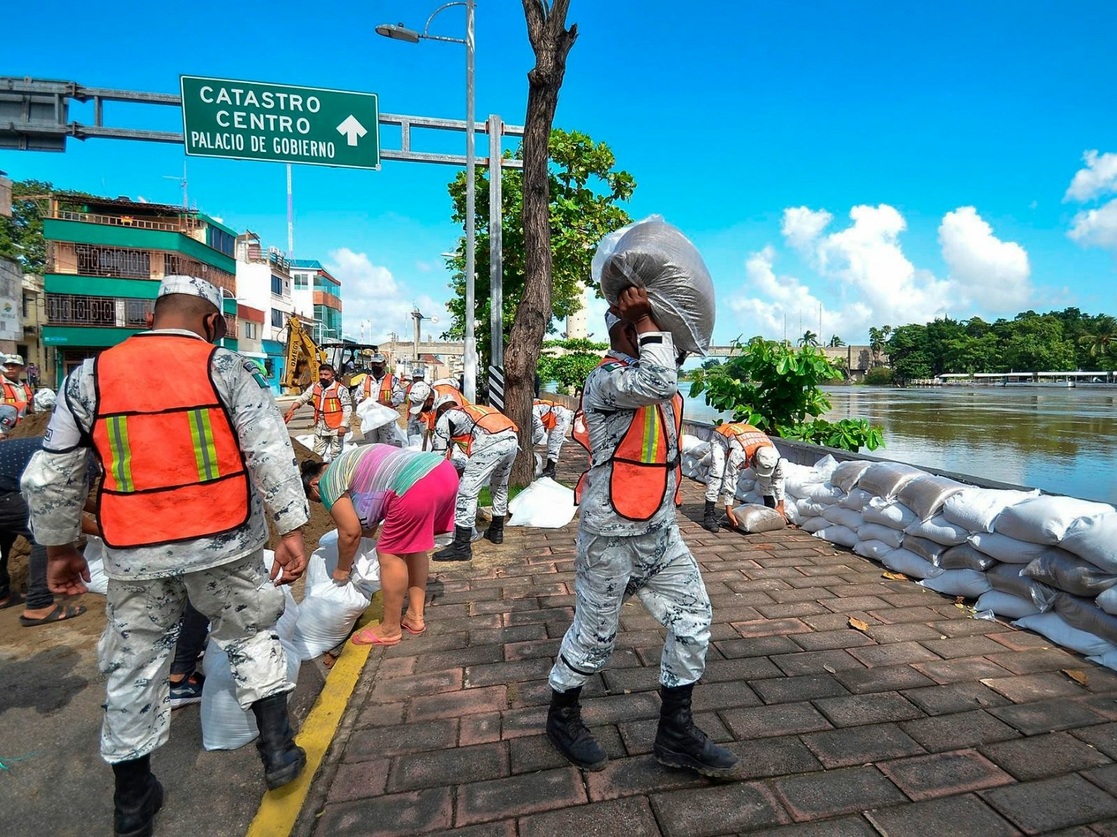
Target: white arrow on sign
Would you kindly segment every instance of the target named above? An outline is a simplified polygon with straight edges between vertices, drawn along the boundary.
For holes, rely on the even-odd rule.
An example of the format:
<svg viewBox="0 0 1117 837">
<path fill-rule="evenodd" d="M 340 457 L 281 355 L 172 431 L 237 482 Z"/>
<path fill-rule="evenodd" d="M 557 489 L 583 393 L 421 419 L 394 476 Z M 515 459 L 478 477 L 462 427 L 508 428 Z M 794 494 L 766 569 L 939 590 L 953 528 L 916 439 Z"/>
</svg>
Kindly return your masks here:
<svg viewBox="0 0 1117 837">
<path fill-rule="evenodd" d="M 347 137 L 347 144 L 350 146 L 357 146 L 359 138 L 365 136 L 368 132 L 366 128 L 351 114 L 337 127 L 337 131 Z"/>
</svg>

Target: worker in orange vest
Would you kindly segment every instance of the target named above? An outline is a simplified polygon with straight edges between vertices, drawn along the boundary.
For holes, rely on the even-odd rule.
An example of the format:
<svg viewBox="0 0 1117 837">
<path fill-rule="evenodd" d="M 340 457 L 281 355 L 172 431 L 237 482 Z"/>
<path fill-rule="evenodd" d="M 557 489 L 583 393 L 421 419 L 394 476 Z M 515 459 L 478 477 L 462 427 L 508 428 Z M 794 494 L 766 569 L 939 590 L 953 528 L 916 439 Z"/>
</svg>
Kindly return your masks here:
<svg viewBox="0 0 1117 837">
<path fill-rule="evenodd" d="M 327 462 L 341 453 L 343 437 L 349 432 L 352 409 L 352 400 L 349 390 L 336 379 L 336 371 L 330 363 L 319 366 L 319 380 L 298 397 L 288 410 L 284 420 L 289 421 L 301 406 L 313 402 L 314 414 L 314 437 L 313 452 Z"/>
<path fill-rule="evenodd" d="M 453 543 L 431 556 L 433 561 L 466 561 L 472 558 L 471 542 L 480 491 L 484 484 L 489 484 L 492 497 L 492 521 L 484 536 L 494 544 L 502 544 L 504 522 L 507 511 L 509 478 L 518 449 L 517 425 L 493 407 L 460 403 L 453 393 L 445 392 L 435 399 L 433 407 L 437 420 L 432 441 L 434 452 L 444 452 L 450 459 L 453 444 L 459 445 L 467 457 L 461 477 L 455 508 L 455 534 Z"/>
<path fill-rule="evenodd" d="M 100 668 L 108 674 L 100 753 L 115 772 L 114 833 L 151 835 L 164 793 L 150 766 L 151 753 L 168 740 L 171 709 L 168 684 L 174 637 L 187 600 L 211 622 L 214 652 L 228 655 L 240 705 L 254 714 L 261 735 L 257 745 L 269 789 L 294 781 L 305 766 L 305 753 L 295 744 L 287 710 L 288 676 L 286 655 L 274 627 L 284 608 L 284 593 L 275 585 L 294 582 L 307 567 L 301 527 L 308 521 L 308 506 L 288 434 L 266 383 L 255 364 L 217 344 L 226 333 L 221 294 L 215 286 L 195 276 L 166 276 L 158 289 L 152 330 L 131 337 L 79 366 L 66 380 L 43 445 L 24 471 L 20 487 L 30 509 L 35 539 L 48 548 L 47 582 L 53 594 L 83 594 L 90 579 L 87 562 L 74 546 L 86 500 L 90 446 L 104 468 L 96 508 L 105 546 L 107 625 L 99 646 Z M 270 523 L 280 536 L 270 576 L 263 563 Z M 157 368 L 162 373 L 136 386 L 136 370 Z"/>
<path fill-rule="evenodd" d="M 383 354 L 377 353 L 369 357 L 369 370 L 359 385 L 352 388 L 352 398 L 359 416 L 363 413 L 360 406 L 370 399 L 375 399 L 375 403 L 394 409 L 404 402 L 406 391 L 396 376 L 386 371 L 387 360 Z M 389 424 L 383 425 L 363 434 L 363 442 L 387 444 L 400 447 L 405 444 L 397 421 Z"/>
<path fill-rule="evenodd" d="M 713 613 L 698 564 L 681 537 L 677 521 L 682 400 L 677 391 L 677 362 L 672 336 L 656 324 L 646 289 L 629 287 L 605 316 L 612 346 L 603 363 L 587 376 L 574 437 L 590 451 L 590 468 L 580 484 L 581 503 L 575 562 L 575 618 L 563 639 L 549 678 L 552 693 L 546 728 L 549 740 L 572 764 L 587 770 L 604 770 L 608 757 L 581 719 L 579 699 L 583 684 L 605 666 L 614 648 L 622 605 L 634 593 L 668 632 L 660 667 L 662 708 L 652 753 L 660 763 L 718 778 L 732 778 L 739 758 L 713 742 L 693 724 L 691 709 L 692 690 L 704 671 Z"/>
<path fill-rule="evenodd" d="M 710 438 L 710 465 L 707 473 L 703 528 L 715 534 L 718 530 L 717 506 L 719 502 L 725 509 L 730 527 L 736 528 L 735 520 L 731 515 L 740 470 L 750 466 L 756 467 L 756 455 L 763 447 L 771 448 L 775 453 L 775 447 L 767 434 L 750 424 L 742 422 L 717 424 Z M 779 508 L 782 514 L 782 484 Z"/>
<path fill-rule="evenodd" d="M 15 406 L 19 419 L 33 411 L 33 392 L 30 386 L 21 380 L 24 368 L 24 358 L 19 354 L 4 355 L 2 376 L 0 374 L 0 384 L 3 390 L 3 403 Z"/>
<path fill-rule="evenodd" d="M 533 442 L 537 445 L 547 442 L 547 461 L 541 473 L 543 477 L 555 478 L 558 459 L 567 433 L 572 423 L 574 414 L 569 408 L 548 399 L 535 399 L 533 403 Z"/>
</svg>

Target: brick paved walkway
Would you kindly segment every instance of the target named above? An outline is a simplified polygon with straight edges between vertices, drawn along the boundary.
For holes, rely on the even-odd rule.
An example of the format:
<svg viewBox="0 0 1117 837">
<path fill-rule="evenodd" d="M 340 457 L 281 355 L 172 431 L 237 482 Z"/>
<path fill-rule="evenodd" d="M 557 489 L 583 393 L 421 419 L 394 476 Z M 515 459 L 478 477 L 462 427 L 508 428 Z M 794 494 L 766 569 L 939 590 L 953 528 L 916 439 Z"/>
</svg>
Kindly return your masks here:
<svg viewBox="0 0 1117 837">
<path fill-rule="evenodd" d="M 713 536 L 700 528 L 701 498 L 698 485 L 688 482 L 680 520 L 684 536 L 700 562 L 714 607 L 713 638 L 704 679 L 695 692 L 696 721 L 742 756 L 746 775 L 740 783 L 718 784 L 658 765 L 650 754 L 658 713 L 657 680 L 662 631 L 636 601 L 626 605 L 616 651 L 607 670 L 586 684 L 583 715 L 612 758 L 605 771 L 583 774 L 559 757 L 542 734 L 549 692 L 546 676 L 571 615 L 575 523 L 560 531 L 511 529 L 502 548 L 481 542 L 469 567 L 433 564 L 427 634 L 373 653 L 295 832 L 306 835 L 408 835 L 438 833 L 511 836 L 794 834 L 993 835 L 1029 833 L 1117 834 L 1117 674 L 1007 625 L 974 619 L 947 598 L 907 582 L 883 579 L 880 566 L 795 530 L 746 538 L 728 530 Z M 848 627 L 851 615 L 870 624 L 867 634 Z M 1063 671 L 1085 672 L 1083 686 Z"/>
</svg>

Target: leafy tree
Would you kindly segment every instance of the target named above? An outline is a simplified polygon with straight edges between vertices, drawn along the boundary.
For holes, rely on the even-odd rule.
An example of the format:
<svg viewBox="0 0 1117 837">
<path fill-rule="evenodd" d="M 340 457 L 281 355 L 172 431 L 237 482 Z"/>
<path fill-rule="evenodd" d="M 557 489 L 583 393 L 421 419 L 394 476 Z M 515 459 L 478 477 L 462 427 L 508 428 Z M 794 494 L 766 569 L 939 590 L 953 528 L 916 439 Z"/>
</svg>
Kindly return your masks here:
<svg viewBox="0 0 1117 837">
<path fill-rule="evenodd" d="M 847 345 L 845 341 L 841 337 L 837 335 L 833 335 L 830 340 L 828 344 L 829 348 L 836 348 L 843 347 Z"/>
<path fill-rule="evenodd" d="M 701 363 L 701 368 L 705 370 L 712 369 L 716 367 L 721 365 L 722 361 L 717 358 L 709 358 Z"/>
<path fill-rule="evenodd" d="M 818 347 L 819 345 L 818 336 L 813 332 L 808 329 L 800 339 L 797 342 L 799 346 Z"/>
<path fill-rule="evenodd" d="M 887 325 L 881 328 L 875 327 L 870 327 L 869 332 L 869 341 L 870 351 L 872 352 L 874 365 L 880 365 L 880 355 L 883 351 L 888 341 L 890 335 L 892 331 L 892 327 Z"/>
<path fill-rule="evenodd" d="M 866 385 L 875 386 L 891 386 L 893 382 L 893 376 L 892 371 L 889 367 L 881 365 L 868 370 L 865 375 L 863 381 Z"/>
<path fill-rule="evenodd" d="M 898 327 L 892 332 L 887 345 L 894 381 L 903 384 L 922 379 L 928 379 L 933 375 L 931 354 L 928 349 L 927 326 L 910 324 Z"/>
<path fill-rule="evenodd" d="M 30 196 L 44 196 L 54 191 L 52 184 L 44 181 L 29 180 L 14 182 L 12 188 L 12 218 L 0 217 L 0 255 L 18 262 L 25 273 L 43 274 L 46 263 L 46 253 L 42 220 L 43 209 L 40 202 L 33 200 Z"/>
<path fill-rule="evenodd" d="M 1069 371 L 1075 368 L 1075 345 L 1063 336 L 1062 322 L 1055 316 L 1036 314 L 1033 310 L 1016 315 L 1013 321 L 998 320 L 994 328 L 1001 340 L 1003 371 Z"/>
<path fill-rule="evenodd" d="M 696 370 L 690 392 L 693 397 L 705 393 L 706 403 L 720 411 L 731 413 L 734 421 L 745 421 L 773 435 L 814 441 L 824 438 L 855 452 L 862 444 L 874 450 L 881 442 L 879 430 L 868 426 L 863 420 L 847 420 L 837 432 L 831 423 L 817 418 L 832 406 L 818 385 L 839 376 L 839 372 L 818 347 L 806 346 L 796 349 L 783 343 L 755 337 L 743 344 L 739 340 L 733 342 L 733 354 L 725 363 L 715 368 Z"/>
<path fill-rule="evenodd" d="M 554 381 L 562 387 L 579 392 L 590 372 L 600 364 L 604 351 L 608 348 L 607 344 L 599 343 L 584 339 L 545 340 L 544 351 L 539 360 L 538 373 L 541 381 L 545 382 Z M 562 353 L 547 353 L 548 349 L 559 349 Z"/>
<path fill-rule="evenodd" d="M 1112 360 L 1112 356 L 1117 350 L 1117 319 L 1109 315 L 1102 315 L 1094 320 L 1091 331 L 1077 336 L 1077 344 L 1086 348 L 1088 358 L 1103 365 Z"/>
</svg>

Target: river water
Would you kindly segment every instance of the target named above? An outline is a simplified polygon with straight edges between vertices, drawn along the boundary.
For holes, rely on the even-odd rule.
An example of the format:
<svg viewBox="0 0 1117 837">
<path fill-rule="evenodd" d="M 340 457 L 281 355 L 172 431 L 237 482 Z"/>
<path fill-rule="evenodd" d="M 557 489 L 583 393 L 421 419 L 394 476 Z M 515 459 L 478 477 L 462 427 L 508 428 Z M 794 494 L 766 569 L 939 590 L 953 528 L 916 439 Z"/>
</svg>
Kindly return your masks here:
<svg viewBox="0 0 1117 837">
<path fill-rule="evenodd" d="M 1117 449 L 1117 389 L 1083 386 L 1074 388 L 1020 387 L 958 387 L 901 389 L 861 386 L 825 387 L 833 408 L 823 417 L 830 420 L 862 417 L 883 428 L 886 444 L 873 455 L 999 481 L 1037 487 L 1052 492 L 1117 504 L 1117 471 L 1113 468 Z M 707 406 L 701 395 L 697 400 L 687 397 L 686 417 L 709 421 L 722 416 Z M 690 382 L 681 382 L 680 391 L 687 392 Z"/>
</svg>

